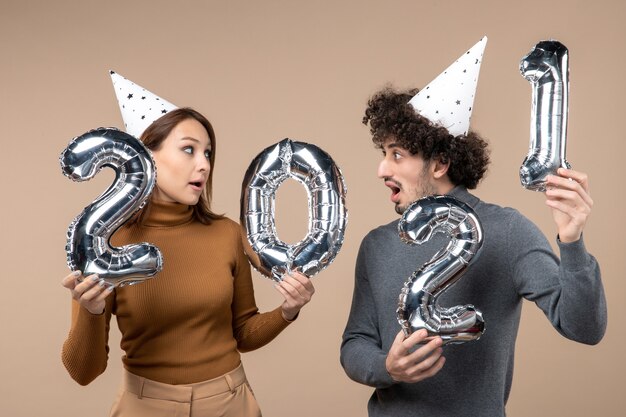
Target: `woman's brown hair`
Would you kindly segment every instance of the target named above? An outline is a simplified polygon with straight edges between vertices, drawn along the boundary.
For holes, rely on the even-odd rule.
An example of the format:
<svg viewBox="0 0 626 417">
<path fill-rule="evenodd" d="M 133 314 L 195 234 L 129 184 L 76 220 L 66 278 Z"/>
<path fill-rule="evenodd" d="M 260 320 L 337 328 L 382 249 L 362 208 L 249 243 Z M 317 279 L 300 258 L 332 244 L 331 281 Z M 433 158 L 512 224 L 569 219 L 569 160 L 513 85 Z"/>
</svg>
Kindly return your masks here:
<svg viewBox="0 0 626 417">
<path fill-rule="evenodd" d="M 175 127 L 181 122 L 188 119 L 193 119 L 199 122 L 207 131 L 210 141 L 211 148 L 210 157 L 210 169 L 208 178 L 203 191 L 197 204 L 193 206 L 193 215 L 194 219 L 204 224 L 209 224 L 214 220 L 224 217 L 211 211 L 212 183 L 216 150 L 216 143 L 215 134 L 212 125 L 202 114 L 191 108 L 179 108 L 169 112 L 152 123 L 143 133 L 140 139 L 145 146 L 152 151 L 158 150 L 163 142 Z M 141 224 L 150 209 L 150 203 L 149 200 L 139 214 L 132 219 L 128 224 L 131 224 L 136 222 Z"/>
</svg>

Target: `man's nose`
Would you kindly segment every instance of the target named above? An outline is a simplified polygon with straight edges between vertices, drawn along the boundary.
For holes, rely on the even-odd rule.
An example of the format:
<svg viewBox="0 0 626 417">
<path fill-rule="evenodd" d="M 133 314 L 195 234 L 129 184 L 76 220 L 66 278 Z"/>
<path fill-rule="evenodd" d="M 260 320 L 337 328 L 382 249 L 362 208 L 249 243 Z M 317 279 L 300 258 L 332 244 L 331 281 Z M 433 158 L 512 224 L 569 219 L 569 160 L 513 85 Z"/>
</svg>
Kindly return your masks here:
<svg viewBox="0 0 626 417">
<path fill-rule="evenodd" d="M 389 177 L 391 176 L 388 163 L 386 159 L 382 159 L 378 166 L 377 176 L 380 178 Z"/>
</svg>

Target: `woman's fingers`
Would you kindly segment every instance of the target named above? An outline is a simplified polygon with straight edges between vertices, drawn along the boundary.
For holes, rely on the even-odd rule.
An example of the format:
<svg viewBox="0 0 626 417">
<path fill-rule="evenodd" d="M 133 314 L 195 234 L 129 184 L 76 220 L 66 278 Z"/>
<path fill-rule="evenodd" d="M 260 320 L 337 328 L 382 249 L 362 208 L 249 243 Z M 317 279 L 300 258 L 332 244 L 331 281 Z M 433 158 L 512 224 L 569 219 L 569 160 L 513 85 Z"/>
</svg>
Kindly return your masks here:
<svg viewBox="0 0 626 417">
<path fill-rule="evenodd" d="M 100 278 L 96 273 L 87 277 L 83 277 L 80 271 L 75 271 L 62 279 L 62 285 L 70 290 L 73 299 L 77 301 L 80 305 L 88 310 L 91 314 L 102 314 L 105 308 L 105 300 L 113 291 L 115 287 Z"/>
<path fill-rule="evenodd" d="M 96 301 L 100 296 L 104 294 L 104 299 L 110 291 L 106 291 L 110 288 L 103 280 L 93 284 L 89 289 L 82 293 L 81 300 L 86 301 Z"/>
<path fill-rule="evenodd" d="M 276 285 L 277 290 L 281 293 L 284 299 L 284 302 L 282 306 L 283 313 L 283 317 L 289 320 L 293 320 L 297 315 L 301 308 L 310 301 L 315 290 L 309 278 L 302 274 L 295 271 L 288 271 Z"/>
<path fill-rule="evenodd" d="M 294 299 L 301 298 L 307 302 L 310 300 L 315 290 L 313 285 L 310 279 L 304 275 L 291 270 L 289 273 L 284 275 L 280 284 Z"/>
<path fill-rule="evenodd" d="M 76 286 L 77 280 L 81 275 L 80 271 L 73 271 L 73 272 L 69 274 L 65 277 L 62 280 L 62 285 L 66 288 L 70 289 L 71 291 Z"/>
<path fill-rule="evenodd" d="M 95 285 L 96 285 L 99 280 L 99 276 L 95 274 L 87 277 L 75 285 L 75 286 L 72 290 L 73 297 L 78 300 L 81 296 Z"/>
</svg>

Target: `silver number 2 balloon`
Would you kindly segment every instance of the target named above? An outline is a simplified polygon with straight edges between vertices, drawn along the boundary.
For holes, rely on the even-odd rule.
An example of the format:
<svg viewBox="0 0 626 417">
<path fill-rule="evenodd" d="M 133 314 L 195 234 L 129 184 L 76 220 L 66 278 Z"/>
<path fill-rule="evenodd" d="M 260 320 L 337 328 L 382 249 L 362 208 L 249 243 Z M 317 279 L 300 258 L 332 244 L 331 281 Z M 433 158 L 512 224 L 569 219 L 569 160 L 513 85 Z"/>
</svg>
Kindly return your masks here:
<svg viewBox="0 0 626 417">
<path fill-rule="evenodd" d="M 530 149 L 520 169 L 520 177 L 521 183 L 526 189 L 545 192 L 546 177 L 550 174 L 555 174 L 559 167 L 570 168 L 569 164 L 566 160 L 566 151 L 569 79 L 568 49 L 560 41 L 540 41 L 520 62 L 520 70 L 523 77 L 532 84 L 532 102 L 530 136 Z"/>
<path fill-rule="evenodd" d="M 406 336 L 425 327 L 429 336 L 426 341 L 435 336 L 440 336 L 444 344 L 453 343 L 462 343 L 480 338 L 484 330 L 483 314 L 472 305 L 462 305 L 445 308 L 438 305 L 437 298 L 459 280 L 464 273 L 469 262 L 478 254 L 483 242 L 483 234 L 481 224 L 473 209 L 464 203 L 450 196 L 429 196 L 416 201 L 404 212 L 398 226 L 399 237 L 407 244 L 422 244 L 430 240 L 435 233 L 443 233 L 450 237 L 449 244 L 419 269 L 415 271 L 405 284 L 400 294 L 397 312 L 398 320 Z"/>
<path fill-rule="evenodd" d="M 60 156 L 60 162 L 64 175 L 75 181 L 83 181 L 91 179 L 105 166 L 113 168 L 116 174 L 115 182 L 71 222 L 67 232 L 67 263 L 70 269 L 82 271 L 83 275 L 98 274 L 108 285 L 115 286 L 134 284 L 154 275 L 162 269 L 162 255 L 158 248 L 147 243 L 127 245 L 119 248 L 112 248 L 109 242 L 110 238 L 117 229 L 144 205 L 155 184 L 155 165 L 150 153 L 139 140 L 124 132 L 111 128 L 99 128 L 88 132 L 72 140 Z"/>
<path fill-rule="evenodd" d="M 240 221 L 248 243 L 246 252 L 253 267 L 266 276 L 276 281 L 280 281 L 283 274 L 289 270 L 295 269 L 310 277 L 325 268 L 333 261 L 341 247 L 347 222 L 347 211 L 345 207 L 346 188 L 341 172 L 330 156 L 315 145 L 285 139 L 263 150 L 251 163 L 244 177 L 242 187 Z M 304 185 L 308 196 L 309 219 L 308 232 L 304 239 L 293 245 L 288 245 L 277 237 L 274 217 L 276 189 L 288 178 L 294 179 Z"/>
</svg>

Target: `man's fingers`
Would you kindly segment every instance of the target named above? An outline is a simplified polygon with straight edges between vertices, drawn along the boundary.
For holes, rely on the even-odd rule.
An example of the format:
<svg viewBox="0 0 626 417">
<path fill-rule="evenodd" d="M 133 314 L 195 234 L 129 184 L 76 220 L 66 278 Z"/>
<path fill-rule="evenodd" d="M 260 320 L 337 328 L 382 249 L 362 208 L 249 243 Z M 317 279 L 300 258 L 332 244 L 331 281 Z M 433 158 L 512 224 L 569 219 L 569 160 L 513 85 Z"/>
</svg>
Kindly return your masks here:
<svg viewBox="0 0 626 417">
<path fill-rule="evenodd" d="M 568 189 L 579 192 L 582 195 L 589 195 L 589 183 L 587 174 L 571 170 L 560 168 L 558 171 L 558 175 L 549 175 L 546 179 L 547 185 L 550 186 Z"/>
<path fill-rule="evenodd" d="M 428 333 L 426 329 L 421 329 L 406 337 L 402 343 L 404 347 L 405 347 L 407 351 L 416 345 L 421 343 L 428 337 Z"/>
<path fill-rule="evenodd" d="M 431 366 L 423 371 L 419 372 L 415 377 L 415 379 L 411 382 L 417 382 L 431 377 L 438 373 L 442 368 L 445 362 L 445 357 L 439 356 L 435 363 Z"/>
<path fill-rule="evenodd" d="M 557 170 L 557 174 L 565 178 L 571 179 L 582 186 L 587 192 L 589 184 L 588 179 L 588 174 L 570 169 L 560 168 Z"/>
<path fill-rule="evenodd" d="M 406 337 L 402 331 L 397 334 L 389 353 L 386 364 L 388 371 L 394 380 L 413 383 L 430 377 L 436 374 L 442 368 L 445 361 L 442 355 L 443 351 L 442 346 L 443 342 L 440 337 L 429 337 L 428 333 L 425 329 L 421 329 Z M 411 350 L 418 344 L 417 350 Z"/>
<path fill-rule="evenodd" d="M 416 356 L 411 355 L 409 359 L 414 365 L 410 367 L 407 371 L 411 374 L 424 373 L 434 365 L 439 359 L 442 355 L 443 351 L 441 347 L 437 347 L 433 350 L 429 350 L 428 353 L 422 352 L 425 354 Z"/>
<path fill-rule="evenodd" d="M 546 196 L 553 199 L 558 198 L 564 200 L 571 201 L 575 205 L 587 205 L 590 209 L 593 205 L 593 201 L 588 193 L 580 187 L 580 185 L 567 184 L 567 186 L 562 186 L 551 188 L 546 189 Z"/>
<path fill-rule="evenodd" d="M 421 346 L 413 352 L 408 356 L 409 361 L 416 363 L 424 361 L 432 355 L 441 350 L 441 347 L 443 343 L 441 337 L 435 337 L 427 343 Z"/>
</svg>

